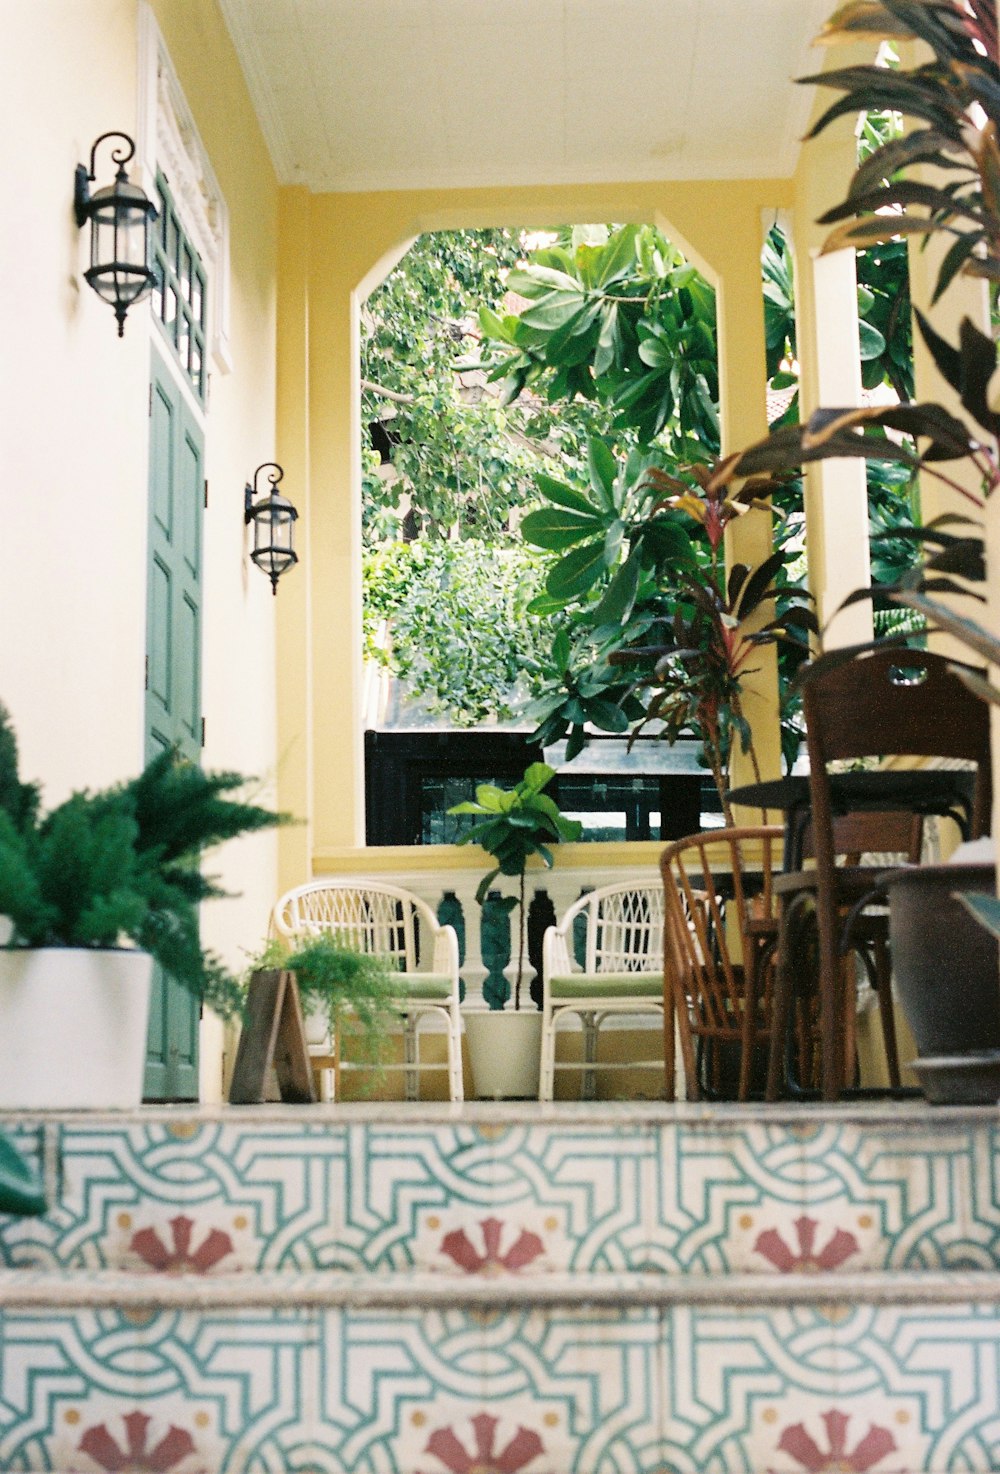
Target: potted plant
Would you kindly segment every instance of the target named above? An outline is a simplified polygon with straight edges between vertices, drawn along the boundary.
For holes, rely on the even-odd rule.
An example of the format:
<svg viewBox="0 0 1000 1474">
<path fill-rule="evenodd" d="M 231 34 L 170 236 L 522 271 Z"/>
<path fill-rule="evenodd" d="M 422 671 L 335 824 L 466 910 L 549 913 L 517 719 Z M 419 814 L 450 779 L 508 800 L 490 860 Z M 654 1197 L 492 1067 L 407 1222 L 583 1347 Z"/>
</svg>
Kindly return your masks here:
<svg viewBox="0 0 1000 1474">
<path fill-rule="evenodd" d="M 554 769 L 543 763 L 533 763 L 526 770 L 522 779 L 510 790 L 487 784 L 477 786 L 475 801 L 466 801 L 449 809 L 450 814 L 475 814 L 479 820 L 457 841 L 461 844 L 477 843 L 498 862 L 482 879 L 475 895 L 481 906 L 498 874 L 518 878 L 518 894 L 499 902 L 509 913 L 517 911 L 517 967 L 513 991 L 513 1012 L 502 1012 L 506 999 L 490 1000 L 489 1012 L 466 1012 L 465 1021 L 475 1093 L 481 1098 L 537 1098 L 538 1088 L 542 1014 L 535 1008 L 521 1012 L 521 995 L 526 949 L 526 871 L 529 858 L 537 855 L 549 869 L 554 862 L 549 846 L 560 841 L 580 839 L 582 824 L 562 817 L 555 801 L 543 791 L 556 775 Z"/>
<path fill-rule="evenodd" d="M 384 1058 L 387 1039 L 398 1016 L 392 1002 L 396 994 L 393 965 L 385 958 L 347 946 L 327 932 L 318 932 L 290 943 L 274 938 L 252 964 L 251 970 L 282 968 L 295 973 L 309 1044 L 328 1048 L 330 1039 L 343 1039 L 348 1020 L 352 1039 L 363 1061 L 377 1067 Z M 376 1067 L 375 1082 L 380 1077 Z"/>
<path fill-rule="evenodd" d="M 279 815 L 229 796 L 246 781 L 237 773 L 207 773 L 168 750 L 156 757 L 138 777 L 100 792 L 79 791 L 45 814 L 38 784 L 20 782 L 16 741 L 7 713 L 0 707 L 0 917 L 7 918 L 8 937 L 0 950 L 0 1108 L 132 1107 L 140 1103 L 153 962 L 222 1015 L 232 1014 L 242 1001 L 239 984 L 215 955 L 201 949 L 198 931 L 198 903 L 225 893 L 197 868 L 206 847 L 276 824 Z"/>
</svg>

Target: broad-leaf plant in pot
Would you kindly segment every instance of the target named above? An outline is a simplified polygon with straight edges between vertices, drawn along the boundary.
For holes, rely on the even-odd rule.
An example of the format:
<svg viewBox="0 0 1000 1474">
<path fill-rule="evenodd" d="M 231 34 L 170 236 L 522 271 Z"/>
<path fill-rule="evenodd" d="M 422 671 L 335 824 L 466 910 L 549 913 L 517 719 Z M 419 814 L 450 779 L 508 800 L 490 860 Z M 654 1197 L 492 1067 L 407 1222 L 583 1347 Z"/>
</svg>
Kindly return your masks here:
<svg viewBox="0 0 1000 1474">
<path fill-rule="evenodd" d="M 229 772 L 208 773 L 165 749 L 137 777 L 98 792 L 78 791 L 47 813 L 42 810 L 40 786 L 20 781 L 16 740 L 7 712 L 0 706 L 0 912 L 7 935 L 0 952 L 0 1106 L 7 1108 L 125 1108 L 140 1104 L 153 963 L 224 1017 L 236 1013 L 243 997 L 239 985 L 217 956 L 201 948 L 197 910 L 202 901 L 226 894 L 198 868 L 201 855 L 209 847 L 279 823 L 281 816 L 233 795 L 246 784 L 243 776 Z"/>
<path fill-rule="evenodd" d="M 512 790 L 486 784 L 477 786 L 475 800 L 454 805 L 448 813 L 476 815 L 477 821 L 458 839 L 460 844 L 477 843 L 497 861 L 480 882 L 475 898 L 483 906 L 498 875 L 518 879 L 518 895 L 499 899 L 496 904 L 517 915 L 517 968 L 513 989 L 513 1012 L 502 1011 L 506 999 L 490 1000 L 490 1011 L 466 1011 L 465 1020 L 475 1092 L 480 1098 L 537 1097 L 541 1038 L 541 1015 L 535 1007 L 520 1010 L 526 946 L 526 873 L 529 860 L 537 856 L 547 868 L 553 865 L 552 844 L 580 839 L 581 822 L 563 817 L 554 799 L 544 792 L 556 774 L 546 763 L 532 763 Z"/>
<path fill-rule="evenodd" d="M 821 219 L 834 228 L 824 249 L 871 248 L 906 237 L 944 241 L 932 307 L 959 275 L 1000 281 L 1000 57 L 995 0 L 851 0 L 837 8 L 818 40 L 824 43 L 922 43 L 916 65 L 852 65 L 804 79 L 843 93 L 814 124 L 814 135 L 838 118 L 862 113 L 901 114 L 909 125 L 859 164 L 843 201 Z M 735 476 L 771 474 L 823 458 L 850 457 L 896 464 L 939 480 L 981 513 L 1000 481 L 1000 413 L 995 407 L 996 342 L 967 316 L 960 325 L 957 345 L 949 342 L 918 311 L 916 321 L 935 365 L 957 399 L 958 413 L 932 402 L 821 409 L 802 425 L 786 425 L 735 461 Z M 946 1034 L 928 1031 L 929 1011 L 919 998 L 911 1019 L 922 1059 L 921 1078 L 932 1098 L 959 1103 L 1000 1096 L 1000 1050 L 995 1049 L 1000 981 L 996 941 L 972 934 L 966 961 L 958 955 L 962 899 L 983 925 L 996 931 L 997 907 L 986 894 L 960 896 L 963 889 L 995 890 L 995 869 L 935 866 L 889 880 L 896 972 L 908 1018 L 907 990 L 928 987 L 939 992 L 943 976 L 955 976 L 968 1006 L 952 1012 L 989 1022 L 959 1050 L 954 1037 L 962 1018 L 950 1017 Z M 966 610 L 969 598 L 980 603 L 986 571 L 983 533 L 972 515 L 949 515 L 914 531 L 925 549 L 920 565 L 895 583 L 857 591 L 853 598 L 870 598 L 883 608 L 901 604 L 918 612 L 927 631 L 946 631 L 987 664 L 1000 662 L 1000 639 Z M 984 700 L 1000 703 L 1000 693 L 986 678 L 955 667 Z M 917 953 L 922 977 L 899 976 Z M 961 461 L 973 469 L 973 478 L 956 479 L 952 468 Z M 984 991 L 981 1006 L 971 1000 L 976 987 Z M 922 930 L 913 947 L 917 918 Z M 936 963 L 927 954 L 936 945 Z"/>
</svg>

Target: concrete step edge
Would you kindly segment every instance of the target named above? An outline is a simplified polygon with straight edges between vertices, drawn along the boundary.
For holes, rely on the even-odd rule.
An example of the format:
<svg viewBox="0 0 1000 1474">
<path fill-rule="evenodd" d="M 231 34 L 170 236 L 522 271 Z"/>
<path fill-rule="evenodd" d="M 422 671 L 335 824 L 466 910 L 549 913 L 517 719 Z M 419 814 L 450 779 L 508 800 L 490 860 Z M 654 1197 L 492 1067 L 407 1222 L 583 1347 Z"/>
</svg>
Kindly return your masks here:
<svg viewBox="0 0 1000 1474">
<path fill-rule="evenodd" d="M 366 1124 L 399 1128 L 456 1125 L 479 1129 L 488 1137 L 524 1127 L 657 1128 L 676 1126 L 717 1126 L 727 1130 L 752 1123 L 795 1128 L 808 1132 L 827 1122 L 840 1124 L 851 1122 L 877 1129 L 887 1124 L 948 1129 L 969 1122 L 988 1124 L 1000 1122 L 1000 1105 L 939 1107 L 922 1099 L 850 1098 L 834 1103 L 785 1101 L 772 1104 L 758 1102 L 568 1101 L 547 1102 L 469 1101 L 459 1104 L 444 1102 L 338 1102 L 306 1106 L 275 1103 L 247 1106 L 185 1104 L 151 1105 L 120 1111 L 0 1110 L 0 1131 L 60 1124 L 86 1130 L 156 1125 L 185 1129 L 202 1125 L 299 1125 L 303 1127 L 343 1129 Z"/>
<path fill-rule="evenodd" d="M 622 1310 L 680 1306 L 762 1307 L 796 1305 L 843 1307 L 875 1305 L 1000 1304 L 1000 1273 L 989 1271 L 879 1271 L 821 1274 L 735 1274 L 724 1278 L 630 1273 L 520 1275 L 458 1278 L 450 1275 L 422 1272 L 377 1275 L 330 1272 L 278 1272 L 219 1275 L 172 1275 L 107 1271 L 71 1272 L 0 1269 L 0 1309 L 118 1309 L 122 1311 L 362 1308 L 487 1311 L 506 1309 L 586 1306 Z"/>
</svg>

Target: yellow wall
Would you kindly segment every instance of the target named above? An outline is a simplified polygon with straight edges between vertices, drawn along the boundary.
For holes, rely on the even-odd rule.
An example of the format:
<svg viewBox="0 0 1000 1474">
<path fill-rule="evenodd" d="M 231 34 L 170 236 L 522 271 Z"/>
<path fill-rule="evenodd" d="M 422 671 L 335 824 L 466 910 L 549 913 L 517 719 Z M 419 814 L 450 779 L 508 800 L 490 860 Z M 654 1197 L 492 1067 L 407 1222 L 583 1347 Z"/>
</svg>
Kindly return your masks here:
<svg viewBox="0 0 1000 1474">
<path fill-rule="evenodd" d="M 112 312 L 82 280 L 89 240 L 72 219 L 73 175 L 98 135 L 114 127 L 137 134 L 140 89 L 138 0 L 15 0 L 1 5 L 0 90 L 11 125 L 0 140 L 6 207 L 0 241 L 0 291 L 3 295 L 4 351 L 0 358 L 0 412 L 3 428 L 3 639 L 0 643 L 0 697 L 10 708 L 21 741 L 23 773 L 43 779 L 47 802 L 59 801 L 71 787 L 98 786 L 138 770 L 143 759 L 149 343 L 156 330 L 145 302 L 131 311 L 120 341 Z M 205 431 L 210 500 L 204 523 L 203 709 L 207 720 L 206 764 L 265 776 L 264 799 L 273 794 L 276 767 L 274 601 L 267 580 L 246 563 L 242 487 L 257 465 L 274 457 L 277 186 L 231 44 L 214 0 L 155 0 L 154 14 L 229 210 L 231 252 L 230 373 L 213 363 Z M 267 836 L 232 845 L 208 864 L 240 898 L 204 907 L 203 937 L 236 966 L 263 935 L 275 893 L 277 839 Z M 219 1092 L 218 1034 L 205 1040 L 205 1093 Z"/>
<path fill-rule="evenodd" d="M 723 421 L 728 441 L 742 444 L 765 433 L 763 314 L 759 262 L 763 216 L 792 202 L 787 181 L 766 180 L 335 194 L 305 198 L 300 190 L 283 190 L 280 279 L 285 300 L 306 319 L 302 328 L 282 320 L 282 378 L 280 440 L 298 454 L 308 445 L 311 643 L 301 635 L 307 620 L 300 597 L 282 604 L 279 679 L 284 754 L 304 752 L 312 735 L 314 849 L 361 844 L 363 832 L 360 684 L 360 519 L 358 305 L 416 236 L 427 231 L 504 224 L 538 227 L 566 221 L 647 221 L 659 225 L 720 289 L 720 354 L 730 374 L 723 390 Z M 308 837 L 292 837 L 282 854 L 282 884 L 297 884 L 308 872 Z M 774 721 L 774 668 L 760 677 L 761 728 Z M 302 771 L 296 757 L 281 774 L 281 794 L 302 802 Z M 769 547 L 768 519 L 762 516 L 748 543 Z M 777 746 L 762 740 L 765 771 L 776 767 Z M 308 428 L 302 423 L 302 400 L 308 404 Z M 308 281 L 302 281 L 302 260 L 308 260 Z"/>
</svg>

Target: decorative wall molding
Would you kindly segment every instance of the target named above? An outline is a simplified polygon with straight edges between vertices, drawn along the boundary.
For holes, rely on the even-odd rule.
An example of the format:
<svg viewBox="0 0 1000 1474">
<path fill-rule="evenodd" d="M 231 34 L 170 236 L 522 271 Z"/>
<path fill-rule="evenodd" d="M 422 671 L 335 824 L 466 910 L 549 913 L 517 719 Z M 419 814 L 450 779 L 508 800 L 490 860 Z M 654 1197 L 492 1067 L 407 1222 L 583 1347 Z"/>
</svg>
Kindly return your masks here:
<svg viewBox="0 0 1000 1474">
<path fill-rule="evenodd" d="M 139 37 L 139 102 L 138 153 L 141 158 L 147 192 L 153 193 L 157 168 L 166 175 L 186 232 L 204 262 L 208 277 L 208 337 L 212 366 L 224 374 L 232 369 L 229 333 L 230 265 L 228 208 L 208 153 L 198 131 L 162 35 L 148 4 L 143 3 L 140 10 Z"/>
</svg>

